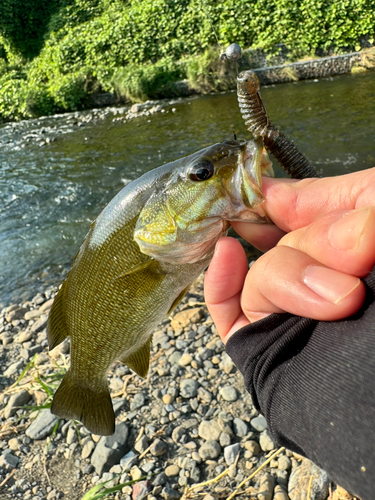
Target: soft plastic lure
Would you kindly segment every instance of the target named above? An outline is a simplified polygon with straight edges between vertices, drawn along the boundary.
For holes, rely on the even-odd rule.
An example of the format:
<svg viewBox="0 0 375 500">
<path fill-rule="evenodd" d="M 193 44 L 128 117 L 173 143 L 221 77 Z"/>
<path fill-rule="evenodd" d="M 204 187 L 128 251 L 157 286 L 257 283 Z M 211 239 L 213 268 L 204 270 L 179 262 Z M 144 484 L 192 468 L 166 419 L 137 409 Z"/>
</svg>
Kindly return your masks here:
<svg viewBox="0 0 375 500">
<path fill-rule="evenodd" d="M 253 71 L 248 70 L 241 73 L 237 78 L 237 91 L 239 107 L 249 131 L 253 134 L 254 138 L 262 138 L 265 146 L 268 150 L 278 160 L 281 165 L 293 178 L 300 179 L 319 176 L 316 171 L 304 154 L 300 152 L 291 140 L 270 123 L 267 113 L 260 94 L 260 88 L 258 79 Z"/>
</svg>

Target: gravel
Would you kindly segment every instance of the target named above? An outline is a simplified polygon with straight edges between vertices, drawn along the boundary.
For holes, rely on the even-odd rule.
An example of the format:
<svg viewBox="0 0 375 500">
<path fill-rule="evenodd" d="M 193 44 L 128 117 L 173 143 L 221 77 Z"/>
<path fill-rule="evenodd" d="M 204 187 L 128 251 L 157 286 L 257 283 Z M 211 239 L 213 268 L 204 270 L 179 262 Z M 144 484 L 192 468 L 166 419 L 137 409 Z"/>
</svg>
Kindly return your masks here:
<svg viewBox="0 0 375 500">
<path fill-rule="evenodd" d="M 1 500 L 80 500 L 90 488 L 108 479 L 106 487 L 146 477 L 136 484 L 125 486 L 110 497 L 119 500 L 139 500 L 146 495 L 148 500 L 179 499 L 187 486 L 213 478 L 237 461 L 236 466 L 226 475 L 206 488 L 207 499 L 227 496 L 265 460 L 265 456 L 276 447 L 263 416 L 259 415 L 243 385 L 243 379 L 227 355 L 207 311 L 203 306 L 202 283 L 201 278 L 193 286 L 172 317 L 162 322 L 155 333 L 151 356 L 150 372 L 145 382 L 120 363 L 113 366 L 109 374 L 109 388 L 116 396 L 113 400 L 116 417 L 116 430 L 113 436 L 104 437 L 93 435 L 78 422 L 61 421 L 46 408 L 33 411 L 24 406 L 43 406 L 50 400 L 38 379 L 45 381 L 69 365 L 69 340 L 65 341 L 52 352 L 47 352 L 46 321 L 56 288 L 49 288 L 29 301 L 4 308 L 0 315 L 1 394 L 0 483 L 5 482 L 0 492 Z M 325 500 L 327 476 L 308 461 L 287 450 L 277 456 L 249 485 L 258 500 L 287 500 L 287 490 L 292 500 L 295 490 L 302 499 L 307 495 L 306 477 L 314 470 L 314 499 Z M 18 386 L 11 387 L 29 362 L 31 366 Z"/>
</svg>

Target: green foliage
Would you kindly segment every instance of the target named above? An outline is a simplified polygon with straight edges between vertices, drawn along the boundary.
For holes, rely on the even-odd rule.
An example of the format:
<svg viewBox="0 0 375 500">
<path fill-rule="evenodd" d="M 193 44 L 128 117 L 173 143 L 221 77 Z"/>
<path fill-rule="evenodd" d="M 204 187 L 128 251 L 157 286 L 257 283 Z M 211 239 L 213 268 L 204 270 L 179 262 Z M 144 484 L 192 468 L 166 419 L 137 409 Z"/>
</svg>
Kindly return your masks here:
<svg viewBox="0 0 375 500">
<path fill-rule="evenodd" d="M 173 83 L 183 76 L 183 68 L 173 63 L 172 59 L 165 58 L 154 64 L 142 65 L 131 63 L 115 72 L 111 82 L 117 94 L 121 97 L 134 101 L 143 101 L 149 99 L 153 99 L 166 97 L 174 95 L 174 88 Z"/>
<path fill-rule="evenodd" d="M 25 105 L 25 78 L 23 74 L 15 70 L 11 70 L 4 73 L 0 78 L 0 117 L 7 120 L 15 120 L 20 116 L 27 116 Z"/>
<path fill-rule="evenodd" d="M 201 89 L 225 89 L 230 76 L 222 73 L 228 71 L 213 60 L 211 47 L 217 46 L 213 25 L 222 48 L 235 41 L 245 48 L 260 48 L 272 54 L 277 44 L 286 44 L 291 60 L 306 55 L 322 55 L 357 49 L 364 40 L 373 43 L 375 20 L 374 0 L 252 0 L 224 0 L 220 2 L 212 0 L 145 0 L 141 2 L 132 0 L 29 0 L 0 0 L 0 77 L 2 82 L 6 72 L 5 87 L 0 89 L 0 118 L 12 119 L 45 113 L 77 109 L 84 106 L 90 93 L 102 90 L 114 92 L 135 100 L 166 95 L 171 79 L 183 76 L 186 69 L 192 82 Z M 177 66 L 171 65 L 171 61 L 182 62 Z"/>
<path fill-rule="evenodd" d="M 52 15 L 59 8 L 60 0 L 0 0 L 0 31 L 9 42 L 13 49 L 20 53 L 23 57 L 31 58 L 38 54 L 43 44 L 43 39 L 44 35 L 48 29 L 48 24 Z"/>
<path fill-rule="evenodd" d="M 201 56 L 197 56 L 188 60 L 186 64 L 186 71 L 190 86 L 195 89 L 203 93 L 215 91 L 225 91 L 236 87 L 236 69 L 234 65 L 228 62 L 224 62 L 219 59 L 220 52 L 217 48 L 210 47 Z"/>
</svg>

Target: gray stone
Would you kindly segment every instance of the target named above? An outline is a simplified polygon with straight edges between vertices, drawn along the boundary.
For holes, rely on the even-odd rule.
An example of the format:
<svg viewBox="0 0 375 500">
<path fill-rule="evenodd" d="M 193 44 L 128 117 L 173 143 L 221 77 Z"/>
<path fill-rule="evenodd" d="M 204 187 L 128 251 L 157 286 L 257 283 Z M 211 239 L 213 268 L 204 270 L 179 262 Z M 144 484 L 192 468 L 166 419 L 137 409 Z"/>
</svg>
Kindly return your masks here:
<svg viewBox="0 0 375 500">
<path fill-rule="evenodd" d="M 213 353 L 211 349 L 208 349 L 207 347 L 203 347 L 198 349 L 198 354 L 199 358 L 203 361 L 205 361 L 212 357 Z"/>
<path fill-rule="evenodd" d="M 20 332 L 18 336 L 17 337 L 17 342 L 22 343 L 29 341 L 32 337 L 33 336 L 33 332 L 30 330 L 26 330 L 21 332 Z"/>
<path fill-rule="evenodd" d="M 260 432 L 264 431 L 267 427 L 267 422 L 264 416 L 260 415 L 259 416 L 252 419 L 250 421 L 251 426 L 257 431 Z"/>
<path fill-rule="evenodd" d="M 258 455 L 260 452 L 260 447 L 259 445 L 255 440 L 245 441 L 244 445 L 245 449 L 252 455 L 248 455 L 248 459 L 249 458 L 252 456 Z"/>
<path fill-rule="evenodd" d="M 142 453 L 148 448 L 149 444 L 149 440 L 147 436 L 145 435 L 144 435 L 135 443 L 134 448 L 137 452 Z"/>
<path fill-rule="evenodd" d="M 222 354 L 222 359 L 219 365 L 219 366 L 226 374 L 230 374 L 235 367 L 233 362 L 226 352 Z"/>
<path fill-rule="evenodd" d="M 224 449 L 224 457 L 225 461 L 228 466 L 232 465 L 235 462 L 236 458 L 240 451 L 240 447 L 239 443 L 235 443 L 235 444 L 227 446 Z"/>
<path fill-rule="evenodd" d="M 233 422 L 233 426 L 234 434 L 239 437 L 245 437 L 248 432 L 248 426 L 246 422 L 239 418 L 234 418 Z"/>
<path fill-rule="evenodd" d="M 164 487 L 162 491 L 161 496 L 166 500 L 176 500 L 180 499 L 181 495 L 178 491 L 173 489 L 173 488 L 168 487 Z"/>
<path fill-rule="evenodd" d="M 287 489 L 289 473 L 285 470 L 277 470 L 276 473 L 277 483 L 285 489 Z M 289 500 L 289 496 L 288 499 Z"/>
<path fill-rule="evenodd" d="M 74 427 L 69 427 L 67 434 L 66 439 L 67 444 L 69 445 L 76 441 L 77 440 L 77 436 L 76 431 Z"/>
<path fill-rule="evenodd" d="M 198 386 L 198 382 L 192 379 L 183 379 L 180 384 L 180 393 L 182 397 L 187 398 L 193 398 L 197 396 Z"/>
<path fill-rule="evenodd" d="M 24 314 L 24 319 L 27 321 L 33 320 L 40 317 L 42 314 L 44 312 L 39 309 L 32 309 L 34 310 L 27 311 L 25 315 Z"/>
<path fill-rule="evenodd" d="M 225 401 L 232 402 L 236 401 L 238 399 L 238 395 L 237 391 L 234 387 L 230 386 L 225 386 L 220 389 L 220 394 L 221 396 Z"/>
<path fill-rule="evenodd" d="M 110 379 L 109 388 L 110 386 L 111 392 L 116 392 L 122 390 L 124 384 L 123 380 L 119 377 L 114 377 Z"/>
<path fill-rule="evenodd" d="M 221 411 L 218 416 L 217 419 L 221 430 L 233 436 L 233 432 L 232 427 L 233 418 L 231 414 Z"/>
<path fill-rule="evenodd" d="M 167 452 L 167 446 L 163 441 L 159 439 L 155 439 L 151 446 L 150 451 L 153 456 L 160 456 Z"/>
<path fill-rule="evenodd" d="M 200 471 L 199 469 L 196 465 L 190 469 L 190 478 L 192 482 L 197 483 L 199 482 L 200 478 Z"/>
<path fill-rule="evenodd" d="M 130 410 L 134 411 L 144 406 L 145 402 L 145 397 L 143 393 L 144 392 L 140 392 L 136 394 L 135 393 L 133 400 L 130 404 Z"/>
<path fill-rule="evenodd" d="M 124 454 L 128 433 L 128 428 L 126 424 L 122 422 L 116 426 L 115 433 L 111 436 L 105 436 L 101 437 L 91 457 L 91 463 L 95 468 L 97 474 L 101 476 L 103 472 L 108 472 L 110 468 L 118 462 Z"/>
<path fill-rule="evenodd" d="M 158 474 L 153 481 L 153 485 L 156 486 L 163 486 L 167 481 L 167 477 L 164 472 L 162 472 Z"/>
<path fill-rule="evenodd" d="M 19 407 L 26 405 L 31 398 L 31 395 L 25 390 L 24 390 L 12 395 L 9 399 L 9 400 L 4 410 L 4 415 L 5 419 L 7 419 L 14 415 Z"/>
<path fill-rule="evenodd" d="M 284 455 L 278 458 L 278 469 L 281 470 L 289 470 L 291 467 L 291 462 L 290 458 Z"/>
<path fill-rule="evenodd" d="M 202 460 L 214 459 L 218 457 L 220 455 L 221 449 L 220 445 L 217 441 L 211 440 L 210 441 L 206 441 L 200 448 L 198 453 Z"/>
<path fill-rule="evenodd" d="M 185 428 L 181 426 L 177 426 L 173 431 L 171 436 L 173 441 L 177 444 L 178 444 L 183 436 L 186 435 L 186 431 L 187 432 Z"/>
<path fill-rule="evenodd" d="M 212 400 L 212 393 L 202 387 L 199 387 L 198 390 L 198 398 L 203 402 L 209 404 Z"/>
<path fill-rule="evenodd" d="M 40 312 L 44 312 L 50 310 L 52 306 L 54 301 L 54 298 L 52 298 L 43 303 L 39 309 Z"/>
<path fill-rule="evenodd" d="M 113 409 L 116 416 L 123 410 L 127 403 L 127 400 L 124 398 L 116 398 L 112 400 L 113 405 Z"/>
<path fill-rule="evenodd" d="M 185 420 L 181 422 L 181 426 L 186 429 L 190 429 L 194 428 L 198 426 L 198 420 L 195 418 L 192 418 Z"/>
<path fill-rule="evenodd" d="M 23 367 L 24 361 L 18 361 L 16 362 L 11 364 L 3 373 L 4 376 L 9 377 L 15 374 Z"/>
<path fill-rule="evenodd" d="M 260 481 L 258 495 L 257 494 L 258 500 L 272 500 L 275 481 L 274 477 L 270 474 L 269 473 L 265 473 L 262 477 Z"/>
<path fill-rule="evenodd" d="M 95 447 L 95 443 L 90 439 L 84 444 L 82 449 L 81 456 L 84 459 L 88 458 L 91 454 L 93 451 Z"/>
<path fill-rule="evenodd" d="M 20 461 L 20 458 L 12 454 L 9 449 L 9 451 L 8 452 L 4 452 L 0 457 L 0 467 L 2 467 L 6 469 L 15 469 Z"/>
<path fill-rule="evenodd" d="M 213 440 L 217 441 L 219 439 L 221 432 L 221 430 L 217 421 L 215 420 L 202 420 L 202 421 L 199 426 L 198 431 L 199 436 L 207 441 L 209 440 Z"/>
<path fill-rule="evenodd" d="M 58 417 L 52 414 L 49 409 L 43 409 L 29 427 L 26 431 L 26 435 L 30 438 L 34 440 L 39 440 L 44 439 L 51 434 L 55 426 L 58 421 Z"/>
<path fill-rule="evenodd" d="M 153 336 L 153 345 L 158 346 L 156 345 L 161 345 L 168 342 L 169 341 L 169 337 L 164 332 L 160 331 L 159 332 L 155 332 L 155 333 Z"/>
<path fill-rule="evenodd" d="M 26 308 L 16 306 L 13 310 L 8 312 L 5 316 L 6 321 L 9 322 L 19 320 L 23 318 L 25 314 L 26 312 L 27 314 L 28 309 Z"/>
<path fill-rule="evenodd" d="M 124 471 L 126 470 L 130 470 L 130 469 L 137 461 L 137 455 L 132 451 L 129 452 L 121 458 L 120 462 L 120 466 L 122 467 Z"/>
<path fill-rule="evenodd" d="M 260 434 L 259 441 L 260 446 L 263 451 L 270 451 L 274 449 L 275 448 L 275 444 L 272 438 L 267 429 Z"/>
<path fill-rule="evenodd" d="M 304 458 L 301 465 L 293 470 L 290 476 L 288 486 L 288 494 L 291 500 L 299 500 L 305 496 L 307 490 L 311 491 L 310 498 L 312 500 L 325 500 L 329 493 L 329 489 L 330 481 L 326 473 L 310 461 Z M 309 489 L 310 479 L 312 475 L 312 480 L 310 490 Z"/>
<path fill-rule="evenodd" d="M 277 485 L 274 490 L 274 493 L 273 500 L 289 500 L 289 497 L 287 493 L 284 488 L 281 487 L 283 486 Z"/>
<path fill-rule="evenodd" d="M 181 358 L 182 357 L 182 353 L 179 351 L 175 351 L 169 356 L 168 361 L 169 363 L 173 365 L 178 365 Z"/>
<path fill-rule="evenodd" d="M 47 323 L 47 317 L 46 315 L 42 315 L 30 328 L 31 332 L 36 333 L 40 332 L 42 330 L 46 327 Z"/>
<path fill-rule="evenodd" d="M 219 442 L 221 446 L 225 448 L 231 444 L 231 434 L 230 434 L 226 432 L 222 432 L 220 435 Z"/>
</svg>

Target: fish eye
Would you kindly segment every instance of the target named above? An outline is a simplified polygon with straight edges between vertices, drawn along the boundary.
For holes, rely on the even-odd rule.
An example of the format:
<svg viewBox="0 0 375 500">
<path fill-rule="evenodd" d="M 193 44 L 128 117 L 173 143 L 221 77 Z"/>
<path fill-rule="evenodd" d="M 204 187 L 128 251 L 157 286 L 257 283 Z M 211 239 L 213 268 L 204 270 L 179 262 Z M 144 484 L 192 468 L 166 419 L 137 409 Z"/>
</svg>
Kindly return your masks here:
<svg viewBox="0 0 375 500">
<path fill-rule="evenodd" d="M 194 165 L 192 169 L 189 174 L 189 178 L 194 181 L 203 181 L 207 180 L 213 176 L 214 172 L 214 165 L 208 160 L 203 160 Z"/>
</svg>

